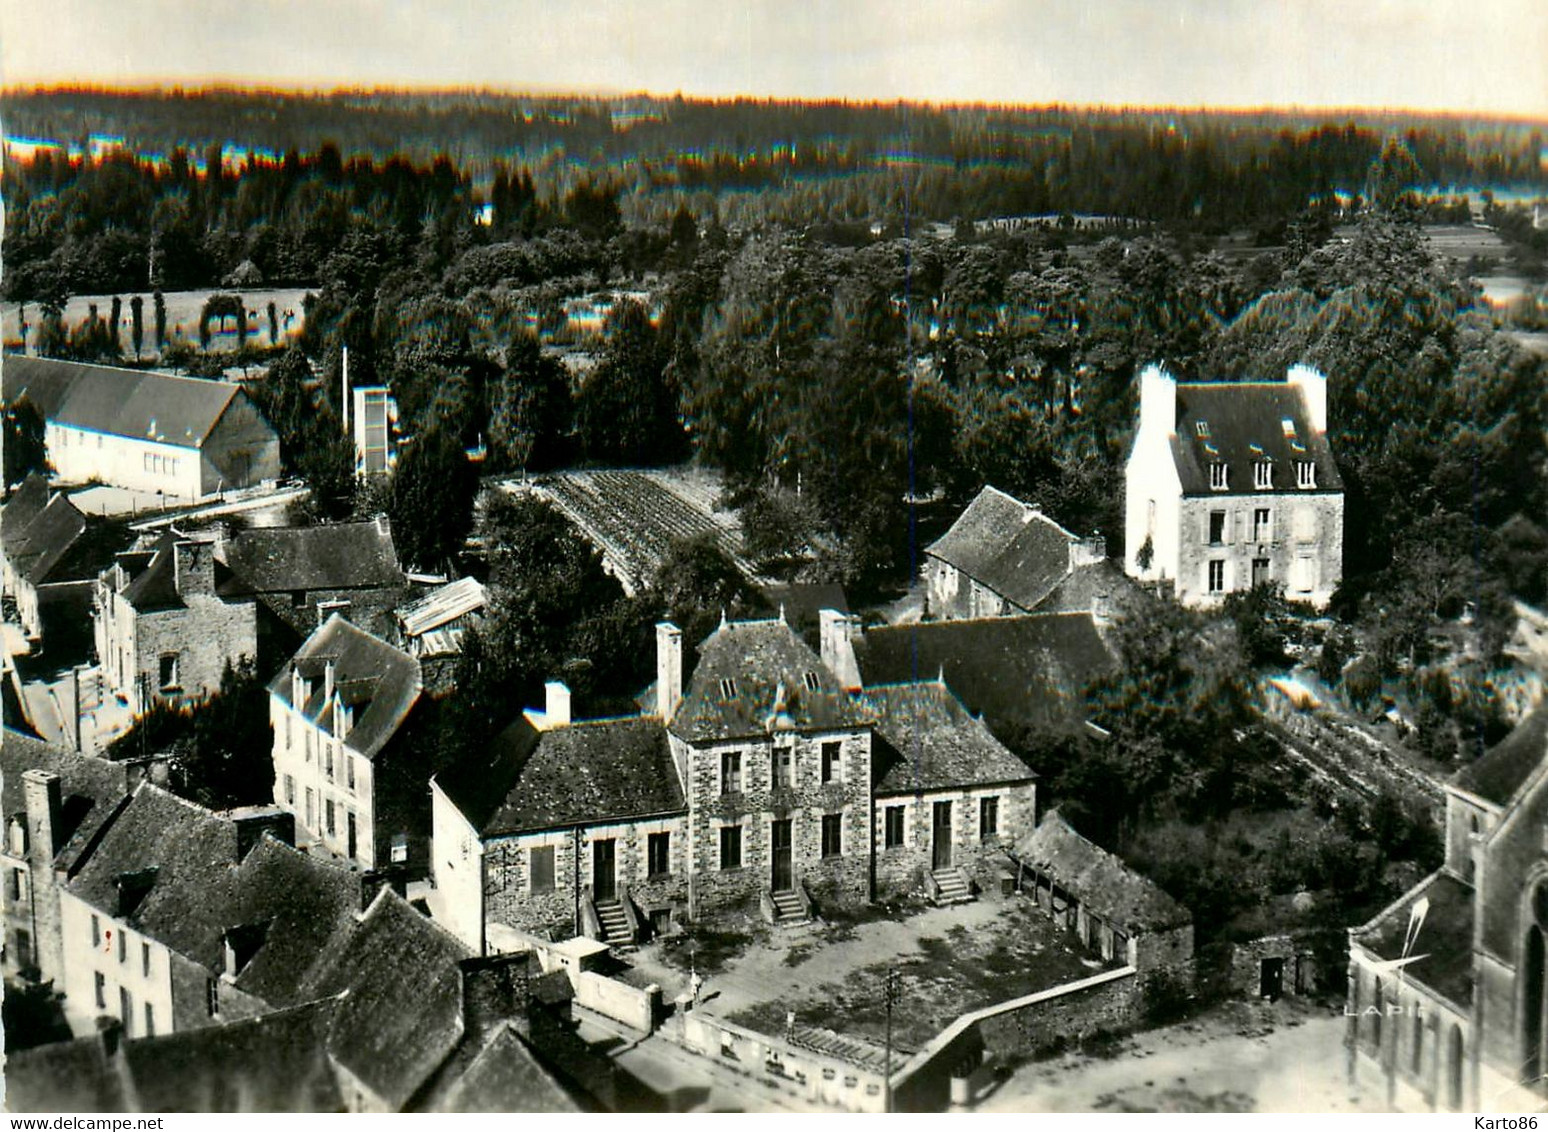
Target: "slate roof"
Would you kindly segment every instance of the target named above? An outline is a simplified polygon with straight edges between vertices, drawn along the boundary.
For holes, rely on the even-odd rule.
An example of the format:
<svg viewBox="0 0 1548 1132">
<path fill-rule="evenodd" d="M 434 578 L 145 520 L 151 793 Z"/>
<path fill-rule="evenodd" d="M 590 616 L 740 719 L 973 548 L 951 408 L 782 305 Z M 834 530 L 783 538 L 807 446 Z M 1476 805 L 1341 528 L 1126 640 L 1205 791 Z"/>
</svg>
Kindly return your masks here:
<svg viewBox="0 0 1548 1132">
<path fill-rule="evenodd" d="M 34 586 L 55 582 L 92 580 L 112 562 L 114 554 L 128 540 L 122 525 L 86 517 L 64 494 L 55 494 L 25 527 L 19 523 L 6 531 L 4 550 L 18 576 Z"/>
<path fill-rule="evenodd" d="M 881 796 L 959 787 L 1032 781 L 1036 776 L 1026 765 L 992 736 L 983 722 L 971 716 L 949 688 L 937 681 L 872 688 L 863 695 L 877 717 L 873 755 L 874 794 Z"/>
<path fill-rule="evenodd" d="M 543 1065 L 510 1023 L 504 1023 L 494 1031 L 482 1049 L 436 1106 L 437 1111 L 465 1113 L 571 1113 L 585 1111 Z"/>
<path fill-rule="evenodd" d="M 385 1101 L 390 1110 L 401 1110 L 461 1041 L 464 1030 L 461 977 L 457 963 L 472 954 L 459 940 L 420 914 L 389 888 L 384 888 L 307 983 L 312 997 L 326 997 L 345 993 L 330 1026 L 329 1049 L 336 1062 Z"/>
<path fill-rule="evenodd" d="M 60 775 L 63 828 L 55 834 L 62 847 L 55 861 L 67 867 L 128 798 L 130 791 L 125 766 L 58 748 L 6 727 L 0 742 L 0 799 L 6 819 L 25 812 L 24 773 L 35 768 Z"/>
<path fill-rule="evenodd" d="M 826 731 L 863 727 L 868 721 L 864 711 L 850 699 L 816 653 L 782 620 L 725 622 L 699 647 L 699 660 L 686 689 L 684 698 L 669 727 L 674 735 L 693 743 L 766 735 L 775 730 Z"/>
<path fill-rule="evenodd" d="M 1427 987 L 1464 1009 L 1471 1006 L 1473 995 L 1474 888 L 1451 875 L 1437 872 L 1368 924 L 1352 932 L 1350 937 L 1380 959 L 1398 959 L 1402 954 L 1412 908 L 1421 898 L 1430 901 L 1424 920 L 1411 954 L 1425 956 L 1402 968 L 1404 978 Z"/>
<path fill-rule="evenodd" d="M 1130 934 L 1142 931 L 1158 931 L 1184 926 L 1193 920 L 1190 912 L 1158 886 L 1128 866 L 1124 861 L 1081 836 L 1054 810 L 1046 814 L 1036 829 L 1022 836 L 1011 852 L 1023 863 L 1049 876 L 1097 915 Z"/>
<path fill-rule="evenodd" d="M 399 610 L 397 614 L 404 634 L 409 637 L 417 637 L 477 610 L 483 609 L 487 603 L 487 589 L 474 578 L 466 577 L 434 589 L 419 600 Z"/>
<path fill-rule="evenodd" d="M 238 384 L 20 355 L 6 355 L 3 366 L 3 399 L 9 404 L 25 394 L 50 422 L 107 434 L 197 449 L 201 446 L 234 399 L 245 396 Z"/>
<path fill-rule="evenodd" d="M 1037 605 L 1036 613 L 1085 613 L 1104 605 L 1107 616 L 1119 616 L 1133 611 L 1150 599 L 1150 595 L 1140 587 L 1111 559 L 1104 558 L 1097 562 L 1077 567 L 1056 584 Z"/>
<path fill-rule="evenodd" d="M 918 682 L 941 676 L 970 712 L 982 718 L 1000 736 L 1020 726 L 1077 729 L 1088 716 L 1084 690 L 1093 680 L 1111 670 L 1116 662 L 1089 615 L 1070 613 L 946 621 L 875 628 L 867 631 L 853 642 L 864 687 Z"/>
<path fill-rule="evenodd" d="M 33 470 L 16 488 L 0 509 L 0 536 L 9 555 L 10 548 L 48 503 L 51 495 L 51 490 L 45 477 Z"/>
<path fill-rule="evenodd" d="M 1529 777 L 1548 757 L 1548 699 L 1544 699 L 1501 741 L 1452 777 L 1452 785 L 1499 807 L 1506 806 Z"/>
<path fill-rule="evenodd" d="M 292 673 L 298 664 L 310 682 L 310 694 L 302 709 L 304 714 L 323 728 L 331 728 L 333 703 L 324 701 L 324 665 L 329 659 L 334 663 L 335 685 L 344 701 L 355 706 L 354 724 L 343 740 L 348 747 L 368 758 L 373 758 L 396 733 L 420 697 L 422 686 L 421 669 L 418 660 L 334 614 L 323 626 L 316 630 L 269 684 L 269 691 L 291 707 Z"/>
<path fill-rule="evenodd" d="M 224 933 L 231 927 L 266 925 L 262 944 L 235 977 L 236 986 L 275 1007 L 298 1003 L 308 970 L 331 949 L 330 940 L 349 926 L 359 905 L 359 881 L 352 873 L 306 855 L 269 837 L 262 838 L 239 860 L 236 827 L 228 817 L 212 813 L 148 783 L 142 785 L 105 830 L 65 888 L 74 895 L 109 915 L 119 915 L 119 879 L 129 874 L 153 874 L 149 890 L 124 920 L 133 928 L 215 974 L 225 973 Z"/>
<path fill-rule="evenodd" d="M 175 545 L 188 539 L 170 528 L 156 538 L 148 548 L 117 554 L 117 561 L 133 576 L 120 595 L 139 613 L 184 608 L 187 604 L 177 586 L 175 563 Z M 222 599 L 240 596 L 234 593 L 230 571 L 218 559 L 213 563 L 215 592 Z"/>
<path fill-rule="evenodd" d="M 942 537 L 925 549 L 925 553 L 949 564 L 1024 610 L 1033 610 L 1070 571 L 1070 546 L 1076 537 L 1036 509 L 995 488 L 986 485 Z"/>
<path fill-rule="evenodd" d="M 523 717 L 494 739 L 487 760 L 469 760 L 437 776 L 441 788 L 483 837 L 685 811 L 686 804 L 666 732 L 659 719 L 645 717 L 582 722 L 540 733 Z"/>
<path fill-rule="evenodd" d="M 1283 381 L 1178 383 L 1176 389 L 1176 429 L 1172 444 L 1178 473 L 1184 494 L 1219 494 L 1209 488 L 1209 466 L 1219 461 L 1226 464 L 1230 493 L 1254 492 L 1254 465 L 1265 456 L 1274 464 L 1274 491 L 1297 491 L 1294 462 L 1310 460 L 1316 464 L 1316 488 L 1305 491 L 1338 492 L 1344 488 L 1324 433 L 1314 432 L 1302 390 Z M 1288 437 L 1282 421 L 1293 421 L 1294 437 Z M 1200 435 L 1199 422 L 1205 422 L 1208 436 Z"/>
<path fill-rule="evenodd" d="M 802 635 L 803 639 L 813 640 L 820 625 L 820 612 L 828 608 L 845 614 L 851 610 L 843 587 L 836 583 L 791 583 L 758 587 L 758 613 L 767 617 L 779 617 L 782 611 L 784 619 Z"/>
<path fill-rule="evenodd" d="M 258 593 L 303 590 L 336 590 L 375 587 L 398 587 L 406 585 L 387 522 L 379 520 L 298 527 L 250 528 L 235 535 L 226 542 L 221 556 L 241 584 Z"/>
</svg>

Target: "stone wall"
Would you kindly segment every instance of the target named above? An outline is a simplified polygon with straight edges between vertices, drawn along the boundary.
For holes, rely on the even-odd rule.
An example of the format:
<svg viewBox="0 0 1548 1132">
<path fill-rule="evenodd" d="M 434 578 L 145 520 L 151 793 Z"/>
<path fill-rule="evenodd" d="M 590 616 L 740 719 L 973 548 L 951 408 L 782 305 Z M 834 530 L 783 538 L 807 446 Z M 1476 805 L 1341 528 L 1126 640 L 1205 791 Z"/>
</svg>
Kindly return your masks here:
<svg viewBox="0 0 1548 1132">
<path fill-rule="evenodd" d="M 952 803 L 952 866 L 965 869 L 970 879 L 983 890 L 997 886 L 1001 872 L 1010 865 L 1002 849 L 1036 826 L 1035 783 L 1029 782 L 999 786 L 943 790 L 917 794 L 880 796 L 875 799 L 874 831 L 876 894 L 903 895 L 920 891 L 933 863 L 933 819 L 935 802 Z M 886 848 L 886 809 L 904 805 L 904 845 Z M 980 827 L 981 800 L 990 797 L 998 799 L 997 832 L 986 836 Z"/>
<path fill-rule="evenodd" d="M 1216 560 L 1225 563 L 1225 593 L 1250 589 L 1252 561 L 1261 555 L 1269 561 L 1269 580 L 1285 587 L 1286 597 L 1324 607 L 1342 577 L 1343 497 L 1339 492 L 1265 492 L 1257 493 L 1222 493 L 1217 496 L 1189 496 L 1180 500 L 1177 593 L 1183 604 L 1209 604 L 1223 599 L 1223 595 L 1210 595 L 1207 585 L 1207 563 Z M 1294 585 L 1293 563 L 1300 557 L 1309 557 L 1314 566 L 1311 588 L 1303 592 Z M 1210 541 L 1210 513 L 1221 512 L 1225 517 L 1223 536 L 1217 544 Z M 1258 539 L 1253 514 L 1260 509 L 1270 510 L 1270 523 L 1266 538 Z"/>
<path fill-rule="evenodd" d="M 189 595 L 186 607 L 140 613 L 136 619 L 135 644 L 135 677 L 143 679 L 153 698 L 163 698 L 160 686 L 160 659 L 165 653 L 178 655 L 178 699 L 186 701 L 218 691 L 226 663 L 257 655 L 256 609 L 252 601 L 228 602 L 211 597 Z"/>
</svg>

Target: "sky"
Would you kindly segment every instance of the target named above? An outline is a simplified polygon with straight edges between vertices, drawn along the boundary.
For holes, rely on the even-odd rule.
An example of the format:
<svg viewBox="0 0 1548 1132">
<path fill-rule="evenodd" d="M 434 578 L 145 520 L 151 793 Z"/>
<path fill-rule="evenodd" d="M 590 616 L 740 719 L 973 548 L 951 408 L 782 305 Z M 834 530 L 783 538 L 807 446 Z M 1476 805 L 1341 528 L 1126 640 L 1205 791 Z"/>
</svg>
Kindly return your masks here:
<svg viewBox="0 0 1548 1132">
<path fill-rule="evenodd" d="M 492 88 L 509 90 L 977 102 L 1249 107 L 1266 106 L 1401 108 L 1548 117 L 1548 0 L 739 0 L 258 0 L 0 0 L 0 85 L 249 85 L 310 89 L 363 86 Z"/>
</svg>

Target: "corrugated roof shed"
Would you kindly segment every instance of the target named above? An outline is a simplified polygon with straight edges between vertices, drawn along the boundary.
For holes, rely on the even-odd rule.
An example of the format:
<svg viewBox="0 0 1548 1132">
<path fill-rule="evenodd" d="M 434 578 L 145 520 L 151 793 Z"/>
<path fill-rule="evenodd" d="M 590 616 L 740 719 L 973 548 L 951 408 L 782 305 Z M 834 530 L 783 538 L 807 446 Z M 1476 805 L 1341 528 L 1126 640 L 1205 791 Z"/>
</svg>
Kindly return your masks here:
<svg viewBox="0 0 1548 1132">
<path fill-rule="evenodd" d="M 368 758 L 374 757 L 396 733 L 420 697 L 422 682 L 420 665 L 416 659 L 335 614 L 311 636 L 269 684 L 269 691 L 292 708 L 292 673 L 299 664 L 311 687 L 302 712 L 323 727 L 331 727 L 333 704 L 324 700 L 324 666 L 332 661 L 336 688 L 345 702 L 355 708 L 354 724 L 343 740 L 347 746 Z"/>
<path fill-rule="evenodd" d="M 1548 758 L 1548 699 L 1537 705 L 1504 739 L 1471 764 L 1461 769 L 1451 780 L 1453 785 L 1499 807 L 1507 805 L 1519 789 L 1539 766 Z"/>
<path fill-rule="evenodd" d="M 946 533 L 926 549 L 926 554 L 948 563 L 1023 610 L 1032 611 L 1070 571 L 1070 547 L 1076 537 L 1036 509 L 995 488 L 985 486 Z"/>
<path fill-rule="evenodd" d="M 397 612 L 404 634 L 409 637 L 419 637 L 452 621 L 484 608 L 487 603 L 487 589 L 474 578 L 466 577 L 436 588 L 414 603 Z"/>
<path fill-rule="evenodd" d="M 864 727 L 869 720 L 863 709 L 848 696 L 818 656 L 783 620 L 724 622 L 699 648 L 699 660 L 671 726 L 672 733 L 691 743 L 765 735 L 777 730 L 830 731 Z"/>
<path fill-rule="evenodd" d="M 1081 836 L 1054 810 L 1045 815 L 1039 826 L 1018 841 L 1012 853 L 1025 864 L 1049 876 L 1099 916 L 1128 933 L 1165 930 L 1191 924 L 1192 914 L 1163 890 L 1115 856 Z"/>
<path fill-rule="evenodd" d="M 1254 466 L 1265 458 L 1274 465 L 1273 491 L 1297 491 L 1295 463 L 1309 461 L 1315 465 L 1316 490 L 1328 493 L 1344 489 L 1325 434 L 1314 431 L 1302 389 L 1284 382 L 1207 382 L 1178 384 L 1174 459 L 1185 494 L 1212 494 L 1208 470 L 1213 463 L 1226 465 L 1228 489 L 1233 492 L 1254 491 Z"/>
<path fill-rule="evenodd" d="M 50 422 L 107 434 L 191 448 L 200 447 L 235 398 L 246 397 L 238 384 L 20 355 L 6 355 L 3 370 L 4 400 L 9 403 L 26 394 Z"/>
<path fill-rule="evenodd" d="M 946 685 L 935 682 L 869 688 L 863 696 L 876 715 L 876 741 L 873 746 L 874 793 L 879 796 L 958 787 L 1033 781 L 1034 772 L 992 736 L 985 724 L 971 715 Z"/>
</svg>

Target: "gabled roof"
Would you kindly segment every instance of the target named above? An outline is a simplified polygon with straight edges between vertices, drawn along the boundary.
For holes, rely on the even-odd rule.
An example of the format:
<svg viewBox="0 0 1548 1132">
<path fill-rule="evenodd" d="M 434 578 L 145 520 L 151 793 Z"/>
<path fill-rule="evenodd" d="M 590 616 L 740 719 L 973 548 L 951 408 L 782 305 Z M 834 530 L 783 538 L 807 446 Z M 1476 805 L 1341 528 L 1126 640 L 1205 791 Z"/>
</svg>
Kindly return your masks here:
<svg viewBox="0 0 1548 1132">
<path fill-rule="evenodd" d="M 386 520 L 375 520 L 300 527 L 251 528 L 234 535 L 224 546 L 223 559 L 241 584 L 258 593 L 304 590 L 336 590 L 375 587 L 398 587 L 406 584 Z"/>
<path fill-rule="evenodd" d="M 139 613 L 187 607 L 183 594 L 178 587 L 176 568 L 176 545 L 186 537 L 169 528 L 147 547 L 117 554 L 117 562 L 133 576 L 119 596 Z M 212 562 L 215 592 L 220 599 L 241 598 L 234 591 L 231 573 L 218 559 Z"/>
<path fill-rule="evenodd" d="M 1253 493 L 1255 464 L 1266 457 L 1273 463 L 1274 491 L 1296 492 L 1295 462 L 1311 460 L 1316 466 L 1316 491 L 1342 491 L 1343 486 L 1325 434 L 1313 430 L 1302 388 L 1282 381 L 1177 383 L 1174 459 L 1184 494 L 1210 494 L 1209 467 L 1216 462 L 1226 464 L 1229 493 Z M 1286 420 L 1292 421 L 1293 437 L 1283 427 Z"/>
<path fill-rule="evenodd" d="M 368 758 L 374 757 L 396 733 L 420 697 L 422 685 L 421 667 L 416 659 L 334 614 L 323 626 L 316 630 L 269 684 L 269 692 L 325 728 L 332 726 L 333 702 L 324 702 L 324 672 L 327 662 L 333 663 L 335 688 L 339 699 L 355 709 L 354 724 L 343 740 L 350 748 Z M 305 704 L 292 704 L 292 674 L 299 665 L 311 688 Z"/>
<path fill-rule="evenodd" d="M 1548 757 L 1548 700 L 1543 700 L 1501 741 L 1451 778 L 1452 785 L 1499 807 L 1506 806 L 1529 777 Z"/>
<path fill-rule="evenodd" d="M 1428 900 L 1418 944 L 1412 950 L 1422 956 L 1401 968 L 1401 977 L 1429 988 L 1463 1009 L 1470 1007 L 1473 999 L 1475 889 L 1450 874 L 1437 872 L 1380 914 L 1375 920 L 1351 932 L 1351 942 L 1361 945 L 1379 959 L 1403 958 L 1414 906 L 1422 899 Z"/>
<path fill-rule="evenodd" d="M 514 1026 L 507 1022 L 496 1028 L 482 1049 L 435 1107 L 437 1111 L 467 1113 L 571 1113 L 585 1111 L 538 1059 Z"/>
<path fill-rule="evenodd" d="M 992 736 L 982 721 L 973 717 L 944 683 L 930 682 L 870 688 L 863 695 L 876 717 L 873 759 L 874 793 L 879 796 L 960 787 L 1032 781 L 1036 774 Z"/>
<path fill-rule="evenodd" d="M 1036 509 L 995 488 L 986 485 L 942 537 L 925 549 L 926 554 L 944 561 L 1023 610 L 1033 610 L 1070 571 L 1070 546 L 1077 538 Z"/>
<path fill-rule="evenodd" d="M 1140 931 L 1155 931 L 1184 926 L 1192 921 L 1191 913 L 1163 890 L 1115 856 L 1081 836 L 1054 810 L 1045 815 L 1038 827 L 1018 840 L 1013 852 L 1019 860 L 1049 876 L 1099 916 L 1131 934 Z"/>
<path fill-rule="evenodd" d="M 1116 662 L 1089 615 L 1070 613 L 946 621 L 873 628 L 854 641 L 857 661 L 865 687 L 916 682 L 941 676 L 966 707 L 998 734 L 1025 725 L 1063 729 L 1078 728 L 1088 716 L 1084 690 L 1094 679 L 1110 671 Z"/>
<path fill-rule="evenodd" d="M 344 996 L 330 1026 L 329 1052 L 338 1064 L 384 1100 L 390 1110 L 401 1110 L 453 1050 L 464 1033 L 462 982 L 457 963 L 471 954 L 458 939 L 420 914 L 389 888 L 383 888 L 366 912 L 331 949 L 328 959 L 307 982 L 310 997 Z"/>
<path fill-rule="evenodd" d="M 20 355 L 6 355 L 3 367 L 3 396 L 8 404 L 25 394 L 51 423 L 108 434 L 190 448 L 200 448 L 234 399 L 245 396 L 238 384 Z"/>
<path fill-rule="evenodd" d="M 45 477 L 33 470 L 16 488 L 0 509 L 0 538 L 4 543 L 7 555 L 15 541 L 21 537 L 27 527 L 49 502 L 51 490 Z"/>
<path fill-rule="evenodd" d="M 1152 597 L 1110 559 L 1104 558 L 1096 562 L 1078 566 L 1056 584 L 1037 605 L 1037 613 L 1088 613 L 1099 608 L 1105 609 L 1108 616 L 1116 616 L 1133 611 Z"/>
<path fill-rule="evenodd" d="M 775 620 L 724 623 L 699 648 L 699 661 L 669 728 L 676 736 L 693 743 L 765 735 L 778 730 L 817 731 L 856 728 L 868 723 L 864 711 L 847 696 L 834 675 L 786 622 Z"/>
<path fill-rule="evenodd" d="M 20 532 L 6 537 L 5 552 L 18 576 L 36 586 L 47 582 L 51 574 L 86 531 L 88 519 L 62 494 L 55 494 Z"/>
<path fill-rule="evenodd" d="M 470 760 L 437 776 L 436 782 L 483 837 L 685 811 L 686 804 L 665 729 L 658 718 L 640 717 L 575 723 L 539 733 L 525 718 L 519 719 L 493 740 L 487 760 Z"/>
<path fill-rule="evenodd" d="M 125 766 L 55 747 L 6 727 L 0 741 L 0 794 L 6 819 L 25 812 L 24 773 L 29 770 L 43 770 L 60 775 L 63 828 L 55 832 L 62 847 L 55 860 L 66 868 L 129 796 L 130 790 Z"/>
<path fill-rule="evenodd" d="M 466 577 L 432 590 L 419 600 L 397 611 L 404 635 L 411 638 L 421 636 L 454 620 L 485 607 L 487 603 L 487 589 L 474 578 Z"/>
</svg>

